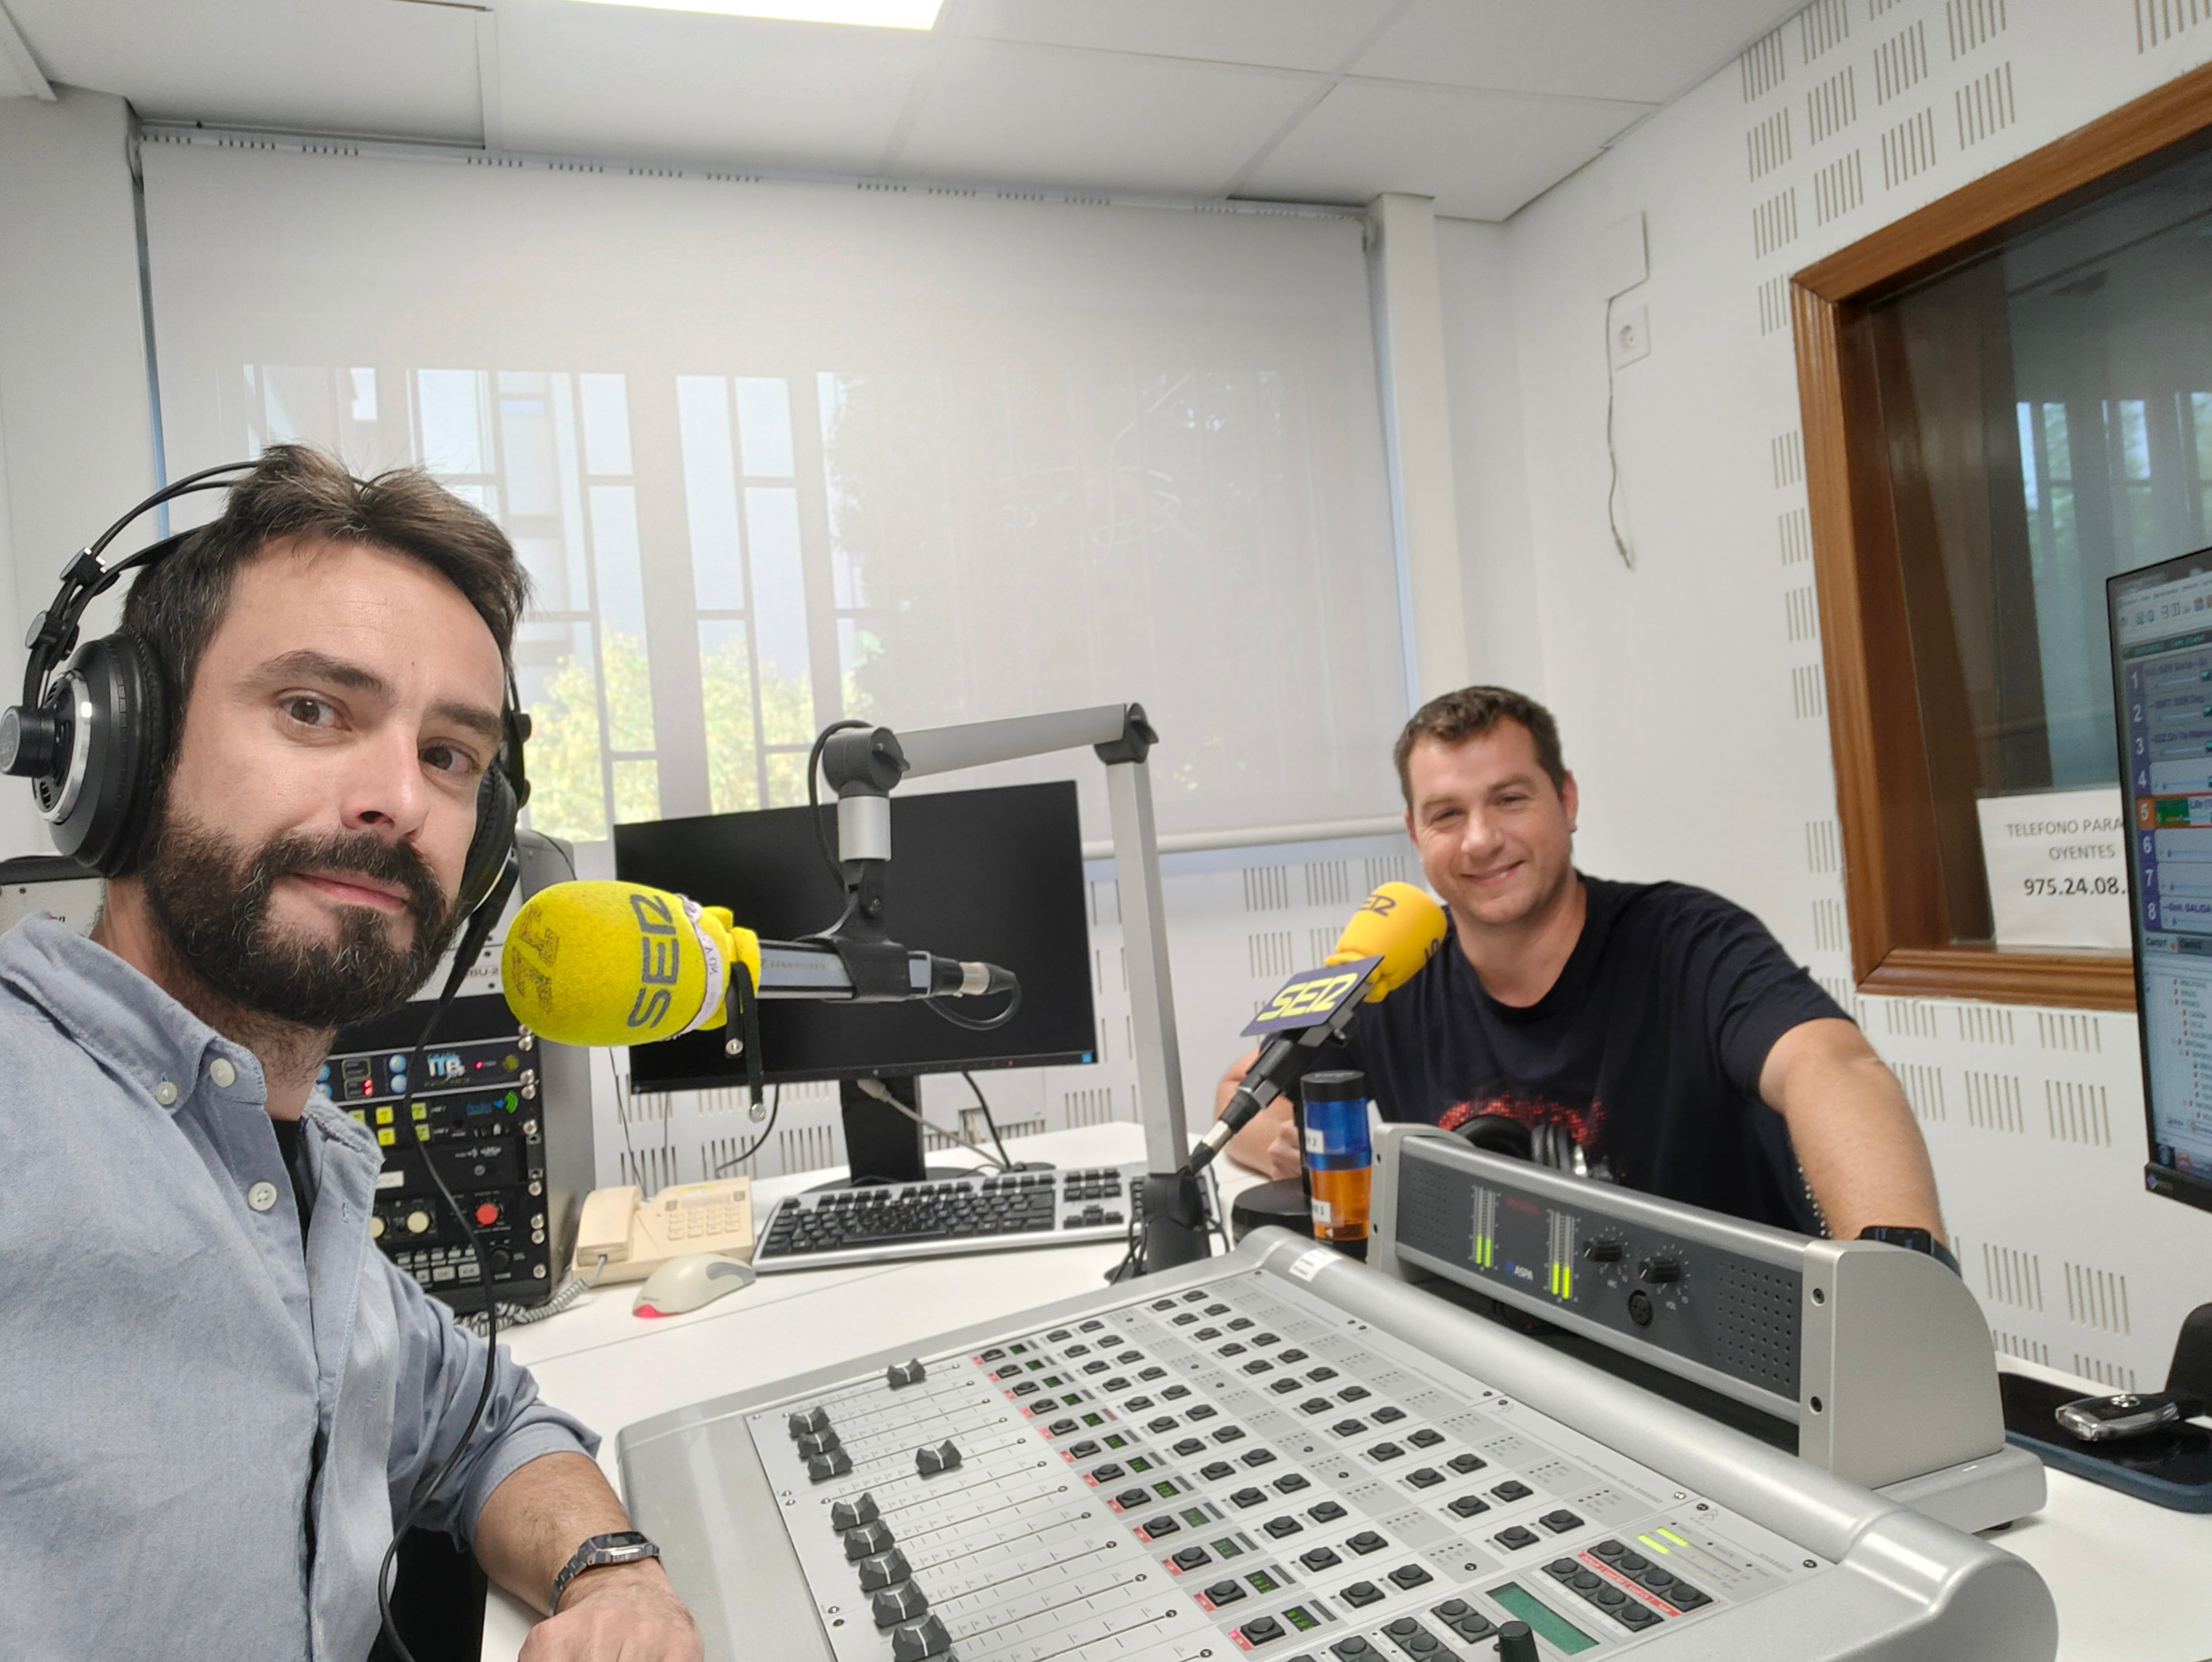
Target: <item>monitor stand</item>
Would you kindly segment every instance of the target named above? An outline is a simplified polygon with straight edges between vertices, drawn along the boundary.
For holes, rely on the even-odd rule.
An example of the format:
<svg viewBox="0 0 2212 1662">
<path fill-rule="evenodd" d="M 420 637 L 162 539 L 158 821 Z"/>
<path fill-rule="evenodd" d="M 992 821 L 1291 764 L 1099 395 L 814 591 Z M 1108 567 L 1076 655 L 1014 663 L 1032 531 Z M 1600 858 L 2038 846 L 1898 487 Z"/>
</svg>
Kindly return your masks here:
<svg viewBox="0 0 2212 1662">
<path fill-rule="evenodd" d="M 813 1192 L 854 1187 L 871 1187 L 953 1178 L 969 1174 L 966 1167 L 931 1167 L 927 1164 L 923 1128 L 920 1123 L 862 1090 L 857 1081 L 839 1081 L 840 1105 L 848 1165 L 848 1177 L 817 1186 Z M 919 1112 L 919 1078 L 909 1076 L 876 1079 L 876 1082 L 897 1100 Z"/>
</svg>

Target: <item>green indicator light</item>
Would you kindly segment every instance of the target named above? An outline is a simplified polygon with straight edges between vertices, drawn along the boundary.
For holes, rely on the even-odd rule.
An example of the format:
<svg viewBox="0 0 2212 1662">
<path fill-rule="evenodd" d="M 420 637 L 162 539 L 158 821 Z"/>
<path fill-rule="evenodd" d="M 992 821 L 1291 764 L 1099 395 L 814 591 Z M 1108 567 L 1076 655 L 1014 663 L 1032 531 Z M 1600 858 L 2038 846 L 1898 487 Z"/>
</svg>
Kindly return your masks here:
<svg viewBox="0 0 2212 1662">
<path fill-rule="evenodd" d="M 1203 1509 L 1194 1507 L 1186 1510 L 1182 1515 L 1184 1521 L 1194 1526 L 1203 1527 L 1212 1520 Z"/>
<path fill-rule="evenodd" d="M 1243 1549 L 1232 1540 L 1224 1539 L 1212 1543 L 1212 1549 L 1224 1559 L 1243 1555 Z M 1195 1524 L 1208 1521 L 1203 1513 L 1195 1508 L 1185 1513 L 1186 1518 Z"/>
<path fill-rule="evenodd" d="M 1279 1584 L 1265 1570 L 1249 1574 L 1246 1579 L 1255 1590 L 1263 1594 L 1267 1594 L 1278 1590 Z"/>
<path fill-rule="evenodd" d="M 1296 1605 L 1284 1611 L 1283 1617 L 1293 1629 L 1301 1633 L 1311 1631 L 1319 1625 L 1318 1618 L 1303 1605 Z"/>
<path fill-rule="evenodd" d="M 1675 1544 L 1687 1548 L 1690 1543 L 1683 1537 L 1668 1529 L 1662 1528 L 1657 1532 Z"/>
<path fill-rule="evenodd" d="M 1565 1654 L 1572 1655 L 1595 1647 L 1598 1641 L 1570 1622 L 1516 1583 L 1509 1582 L 1490 1591 L 1489 1596 L 1511 1615 L 1528 1623 L 1533 1630 Z"/>
</svg>

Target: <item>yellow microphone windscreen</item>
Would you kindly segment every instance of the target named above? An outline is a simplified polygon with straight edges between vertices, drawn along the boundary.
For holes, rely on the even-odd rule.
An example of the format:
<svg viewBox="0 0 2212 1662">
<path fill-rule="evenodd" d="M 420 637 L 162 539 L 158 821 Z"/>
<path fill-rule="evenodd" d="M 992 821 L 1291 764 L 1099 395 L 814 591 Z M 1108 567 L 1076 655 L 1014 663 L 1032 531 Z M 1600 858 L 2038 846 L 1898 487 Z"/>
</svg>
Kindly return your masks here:
<svg viewBox="0 0 2212 1662">
<path fill-rule="evenodd" d="M 1372 977 L 1366 1001 L 1376 1001 L 1407 980 L 1425 965 L 1447 933 L 1447 917 L 1442 907 L 1425 892 L 1405 882 L 1388 882 L 1376 888 L 1350 918 L 1327 962 L 1333 965 L 1378 955 L 1383 960 Z"/>
<path fill-rule="evenodd" d="M 505 997 L 514 1016 L 532 1031 L 556 1042 L 581 1046 L 629 1045 L 668 1038 L 721 1017 L 722 962 L 703 947 L 696 908 L 680 896 L 634 884 L 610 881 L 576 881 L 550 886 L 524 904 L 509 929 L 501 960 Z M 702 1008 L 711 995 L 715 1008 Z"/>
</svg>

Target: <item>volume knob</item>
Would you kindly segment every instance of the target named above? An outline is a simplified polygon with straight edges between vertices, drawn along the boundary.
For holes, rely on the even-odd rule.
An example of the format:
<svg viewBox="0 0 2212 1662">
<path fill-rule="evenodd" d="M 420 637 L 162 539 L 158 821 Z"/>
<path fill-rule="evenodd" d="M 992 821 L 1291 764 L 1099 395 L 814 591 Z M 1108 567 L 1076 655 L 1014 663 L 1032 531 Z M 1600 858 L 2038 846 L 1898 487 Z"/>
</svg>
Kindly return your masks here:
<svg viewBox="0 0 2212 1662">
<path fill-rule="evenodd" d="M 1647 1260 L 1643 1267 L 1642 1278 L 1652 1285 L 1664 1285 L 1678 1282 L 1682 1276 L 1682 1266 L 1679 1259 L 1668 1254 L 1657 1254 Z"/>
</svg>

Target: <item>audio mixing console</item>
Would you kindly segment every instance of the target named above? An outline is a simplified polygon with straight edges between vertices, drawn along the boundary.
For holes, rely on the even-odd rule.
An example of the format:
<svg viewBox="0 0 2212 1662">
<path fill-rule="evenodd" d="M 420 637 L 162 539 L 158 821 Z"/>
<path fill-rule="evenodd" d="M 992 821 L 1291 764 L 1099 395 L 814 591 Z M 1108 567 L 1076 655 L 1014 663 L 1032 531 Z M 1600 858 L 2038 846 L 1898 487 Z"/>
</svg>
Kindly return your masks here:
<svg viewBox="0 0 2212 1662">
<path fill-rule="evenodd" d="M 1638 1661 L 1944 1658 L 1948 1662 L 2045 1662 L 2057 1645 L 2049 1592 L 2020 1560 L 1771 1447 L 1281 1231 L 1258 1231 L 1233 1255 L 945 1338 L 918 1355 L 887 1355 L 641 1422 L 619 1439 L 627 1496 L 706 1633 L 709 1656 L 888 1662 L 1194 1662 L 1249 1653 L 1292 1662 L 1422 1662 L 1635 1653 Z"/>
</svg>

